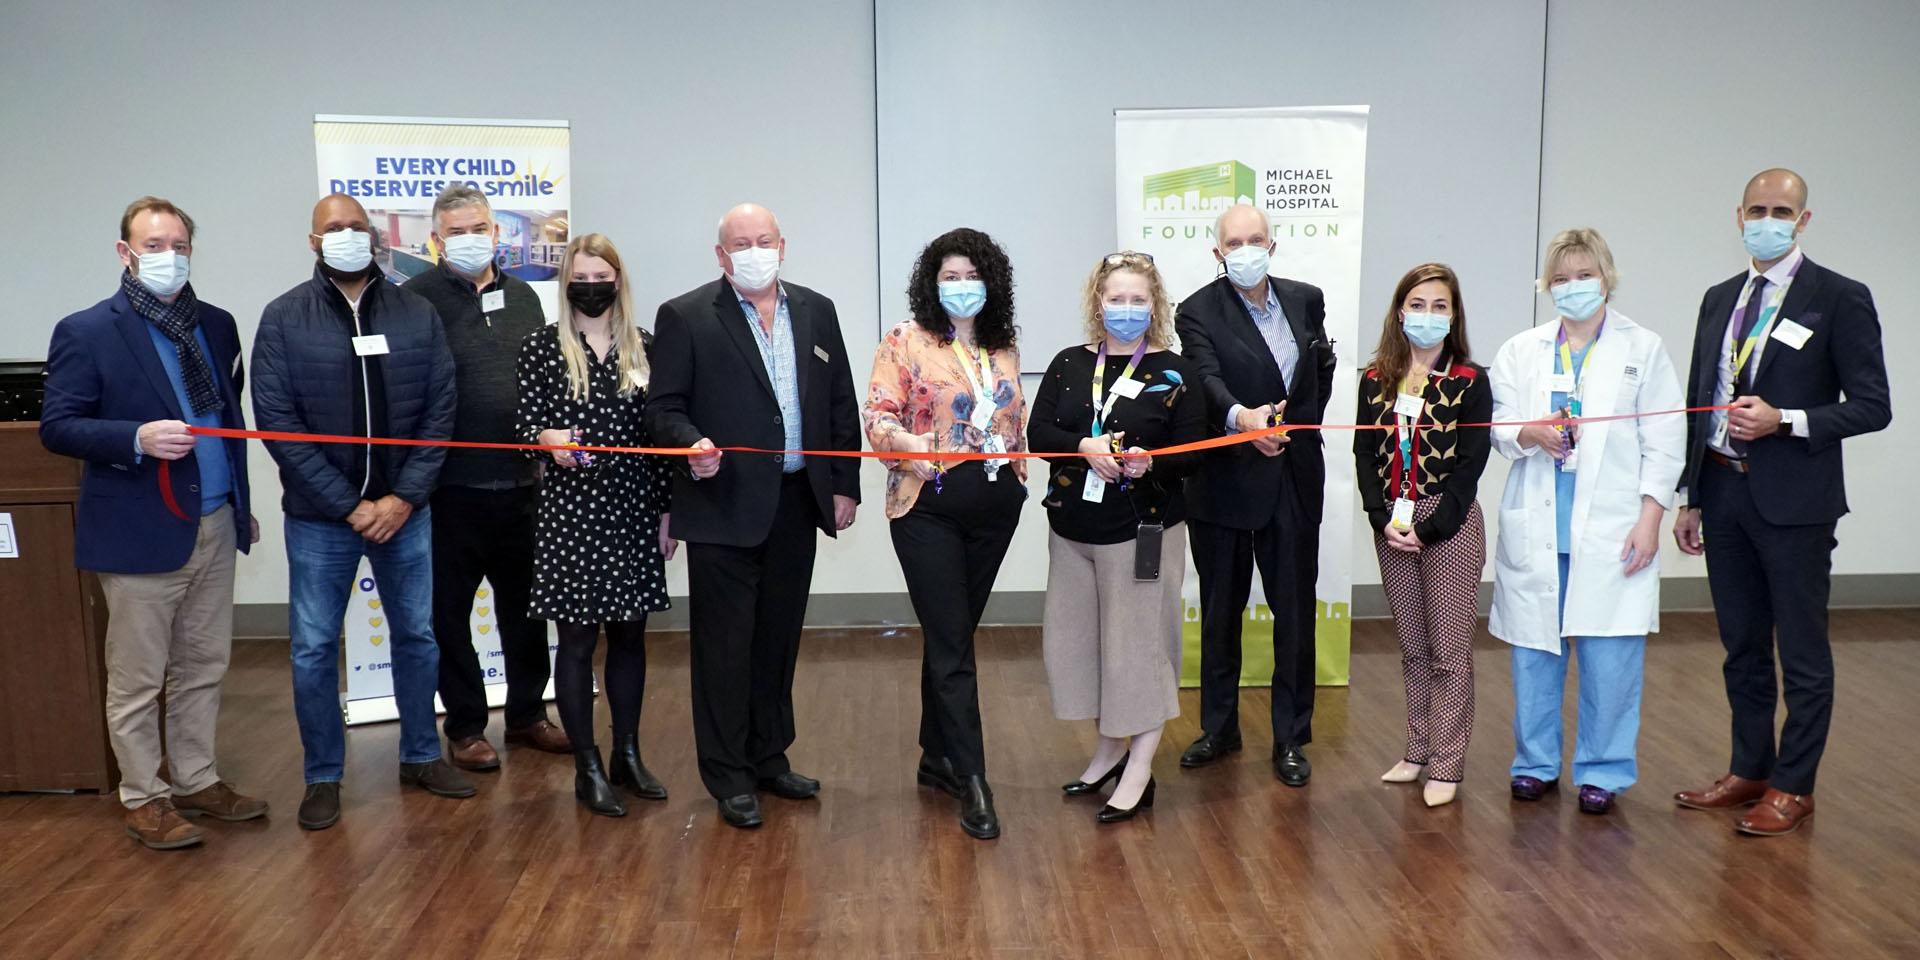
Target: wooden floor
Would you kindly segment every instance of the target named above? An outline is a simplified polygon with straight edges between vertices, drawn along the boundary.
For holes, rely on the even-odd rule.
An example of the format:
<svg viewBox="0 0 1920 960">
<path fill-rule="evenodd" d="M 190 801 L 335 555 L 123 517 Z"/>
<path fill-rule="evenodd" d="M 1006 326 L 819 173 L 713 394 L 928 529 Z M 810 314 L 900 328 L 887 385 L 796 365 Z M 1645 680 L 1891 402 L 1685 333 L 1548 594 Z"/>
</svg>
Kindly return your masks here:
<svg viewBox="0 0 1920 960">
<path fill-rule="evenodd" d="M 1725 769 L 1726 711 L 1710 618 L 1674 615 L 1648 652 L 1640 784 L 1608 818 L 1583 817 L 1565 792 L 1537 805 L 1507 799 L 1511 704 L 1505 648 L 1480 649 L 1479 728 L 1460 802 L 1428 811 L 1414 789 L 1376 780 L 1399 755 L 1403 716 L 1397 657 L 1385 622 L 1356 623 L 1352 688 L 1321 691 L 1310 787 L 1288 790 L 1270 776 L 1265 736 L 1249 727 L 1246 752 L 1211 770 L 1180 772 L 1176 753 L 1197 732 L 1192 692 L 1160 751 L 1158 809 L 1127 825 L 1095 826 L 1096 802 L 1064 800 L 1057 787 L 1084 766 L 1093 731 L 1052 719 L 1033 628 L 994 629 L 981 638 L 980 664 L 992 779 L 1006 830 L 997 842 L 973 842 L 957 829 L 951 800 L 914 787 L 918 636 L 912 631 L 810 632 L 799 672 L 797 768 L 826 782 L 817 802 L 766 801 L 767 826 L 747 833 L 722 826 L 694 773 L 684 635 L 658 635 L 643 727 L 645 756 L 674 794 L 619 821 L 590 817 L 572 801 L 569 759 L 514 750 L 474 800 L 451 801 L 397 788 L 391 725 L 352 731 L 341 825 L 317 834 L 296 828 L 301 769 L 283 643 L 245 641 L 236 650 L 220 728 L 224 775 L 274 804 L 268 821 L 208 825 L 210 841 L 192 852 L 149 853 L 121 833 L 118 804 L 102 796 L 0 795 L 0 957 L 46 957 L 881 957 L 1808 957 L 1920 956 L 1920 752 L 1920 612 L 1839 612 L 1834 619 L 1840 691 L 1815 819 L 1797 835 L 1766 841 L 1735 836 L 1726 817 L 1675 809 L 1667 796 Z M 1242 714 L 1264 717 L 1265 694 L 1247 691 Z"/>
</svg>

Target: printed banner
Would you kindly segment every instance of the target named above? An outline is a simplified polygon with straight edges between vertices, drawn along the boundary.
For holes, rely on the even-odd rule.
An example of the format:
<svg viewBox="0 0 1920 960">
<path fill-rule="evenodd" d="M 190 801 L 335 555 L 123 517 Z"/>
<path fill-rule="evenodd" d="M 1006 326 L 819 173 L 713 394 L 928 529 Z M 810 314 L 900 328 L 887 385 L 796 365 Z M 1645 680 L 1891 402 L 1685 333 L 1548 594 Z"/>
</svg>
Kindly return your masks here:
<svg viewBox="0 0 1920 960">
<path fill-rule="evenodd" d="M 498 269 L 531 283 L 550 317 L 557 315 L 558 267 L 570 235 L 570 130 L 566 121 L 475 120 L 317 115 L 314 122 L 319 196 L 340 192 L 355 197 L 367 210 L 372 227 L 375 261 L 396 284 L 436 266 L 439 257 L 432 240 L 431 208 L 436 195 L 450 183 L 467 183 L 486 193 L 499 231 L 494 260 Z"/>
<path fill-rule="evenodd" d="M 339 192 L 356 198 L 366 208 L 372 228 L 375 263 L 396 284 L 438 266 L 431 210 L 436 195 L 451 183 L 468 183 L 486 194 L 499 232 L 494 254 L 496 269 L 529 282 L 541 299 L 548 317 L 558 314 L 558 268 L 570 235 L 570 130 L 566 121 L 481 120 L 317 115 L 314 122 L 319 197 Z M 344 622 L 348 663 L 347 722 L 352 724 L 394 719 L 388 640 L 389 625 L 369 566 L 363 559 Z M 488 585 L 483 583 L 476 596 L 472 617 L 473 640 L 480 659 L 490 706 L 503 703 L 505 674 Z M 556 644 L 549 627 L 550 657 Z"/>
<path fill-rule="evenodd" d="M 1216 279 L 1220 269 L 1212 254 L 1214 220 L 1220 211 L 1236 203 L 1251 203 L 1268 212 L 1276 244 L 1273 273 L 1319 286 L 1325 293 L 1327 331 L 1339 359 L 1329 408 L 1339 420 L 1354 395 L 1363 224 L 1367 106 L 1115 111 L 1117 249 L 1151 253 L 1172 297 L 1182 297 Z M 1317 683 L 1342 686 L 1348 682 L 1352 551 L 1353 463 L 1340 446 L 1329 443 L 1317 586 Z M 1256 574 L 1243 625 L 1242 684 L 1267 685 L 1273 672 L 1272 617 Z M 1199 581 L 1188 556 L 1182 685 L 1198 685 L 1200 663 Z"/>
</svg>

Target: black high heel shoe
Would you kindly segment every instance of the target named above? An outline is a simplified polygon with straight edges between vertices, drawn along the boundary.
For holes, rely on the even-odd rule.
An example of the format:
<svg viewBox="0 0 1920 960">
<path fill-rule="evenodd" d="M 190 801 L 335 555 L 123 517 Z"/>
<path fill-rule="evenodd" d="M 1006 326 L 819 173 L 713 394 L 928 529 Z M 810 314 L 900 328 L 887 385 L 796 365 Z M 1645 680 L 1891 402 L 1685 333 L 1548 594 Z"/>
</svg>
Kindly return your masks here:
<svg viewBox="0 0 1920 960">
<path fill-rule="evenodd" d="M 1127 759 L 1124 755 L 1121 760 L 1104 775 L 1094 782 L 1090 783 L 1079 780 L 1063 785 L 1062 789 L 1064 794 L 1068 796 L 1082 796 L 1096 793 L 1109 783 L 1115 781 L 1123 772 L 1126 765 Z"/>
<path fill-rule="evenodd" d="M 1149 782 L 1141 796 L 1133 807 L 1126 809 L 1120 809 L 1108 804 L 1101 809 L 1096 816 L 1096 821 L 1102 824 L 1120 822 L 1132 819 L 1142 810 L 1149 809 L 1153 806 L 1156 782 L 1150 777 Z"/>
</svg>

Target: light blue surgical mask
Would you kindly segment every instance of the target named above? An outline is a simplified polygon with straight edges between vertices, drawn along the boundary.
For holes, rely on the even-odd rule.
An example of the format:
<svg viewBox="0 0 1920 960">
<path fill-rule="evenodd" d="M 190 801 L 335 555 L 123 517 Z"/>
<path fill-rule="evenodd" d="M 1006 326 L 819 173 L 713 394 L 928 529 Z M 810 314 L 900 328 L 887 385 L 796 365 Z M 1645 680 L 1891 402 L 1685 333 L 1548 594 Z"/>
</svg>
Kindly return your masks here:
<svg viewBox="0 0 1920 960">
<path fill-rule="evenodd" d="M 171 250 L 143 253 L 135 252 L 136 267 L 135 274 L 137 280 L 154 295 L 163 298 L 172 297 L 184 287 L 188 280 L 190 262 L 187 256 Z"/>
<path fill-rule="evenodd" d="M 455 235 L 443 239 L 445 258 L 454 269 L 464 275 L 474 277 L 482 275 L 493 261 L 494 245 L 493 238 L 487 233 Z"/>
<path fill-rule="evenodd" d="M 961 318 L 975 317 L 983 308 L 987 299 L 986 284 L 979 280 L 959 280 L 955 281 L 942 281 L 937 284 L 940 305 L 950 316 Z"/>
<path fill-rule="evenodd" d="M 1797 220 L 1786 220 L 1770 217 L 1757 218 L 1744 221 L 1743 240 L 1747 250 L 1756 261 L 1773 261 L 1785 256 L 1794 244 Z"/>
<path fill-rule="evenodd" d="M 1402 311 L 1402 319 L 1404 332 L 1408 339 L 1416 348 L 1427 349 L 1437 346 L 1443 342 L 1450 330 L 1451 320 L 1450 316 L 1426 312 Z"/>
<path fill-rule="evenodd" d="M 1224 255 L 1223 260 L 1225 269 L 1234 285 L 1243 290 L 1255 289 L 1268 278 L 1270 264 L 1270 252 L 1266 247 L 1255 245 L 1243 245 Z"/>
<path fill-rule="evenodd" d="M 1122 342 L 1133 342 L 1144 336 L 1152 319 L 1151 306 L 1143 304 L 1105 304 L 1103 308 L 1103 323 L 1110 336 Z"/>
<path fill-rule="evenodd" d="M 372 260 L 371 236 L 367 231 L 344 229 L 321 235 L 321 254 L 326 266 L 342 273 L 358 273 L 365 270 Z"/>
<path fill-rule="evenodd" d="M 1561 315 L 1576 321 L 1585 321 L 1593 317 L 1605 303 L 1601 281 L 1597 278 L 1586 278 L 1565 282 L 1551 287 L 1550 291 L 1557 310 Z"/>
</svg>

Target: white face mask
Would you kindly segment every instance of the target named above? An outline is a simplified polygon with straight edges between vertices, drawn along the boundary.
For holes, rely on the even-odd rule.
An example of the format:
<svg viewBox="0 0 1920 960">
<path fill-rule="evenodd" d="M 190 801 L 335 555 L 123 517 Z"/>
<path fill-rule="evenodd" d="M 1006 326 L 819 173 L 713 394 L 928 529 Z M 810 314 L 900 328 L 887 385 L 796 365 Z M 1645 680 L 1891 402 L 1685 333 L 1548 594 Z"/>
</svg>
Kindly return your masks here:
<svg viewBox="0 0 1920 960">
<path fill-rule="evenodd" d="M 728 255 L 733 268 L 730 276 L 736 287 L 745 292 L 759 292 L 768 288 L 774 281 L 780 265 L 780 250 L 776 247 L 751 247 L 743 250 L 731 251 Z"/>
<path fill-rule="evenodd" d="M 137 268 L 135 272 L 136 279 L 153 294 L 162 298 L 174 296 L 187 284 L 189 273 L 189 258 L 185 255 L 170 250 L 148 253 L 133 253 Z"/>
<path fill-rule="evenodd" d="M 1235 286 L 1243 289 L 1252 289 L 1265 281 L 1268 277 L 1270 262 L 1270 253 L 1266 247 L 1248 244 L 1237 248 L 1224 256 L 1225 270 Z"/>
<path fill-rule="evenodd" d="M 327 266 L 342 273 L 357 273 L 366 269 L 372 259 L 370 233 L 350 229 L 331 232 L 321 236 L 321 252 L 323 260 Z"/>
<path fill-rule="evenodd" d="M 483 233 L 452 236 L 443 238 L 444 257 L 455 270 L 466 276 L 475 277 L 483 274 L 493 261 L 494 245 L 492 235 Z"/>
</svg>

